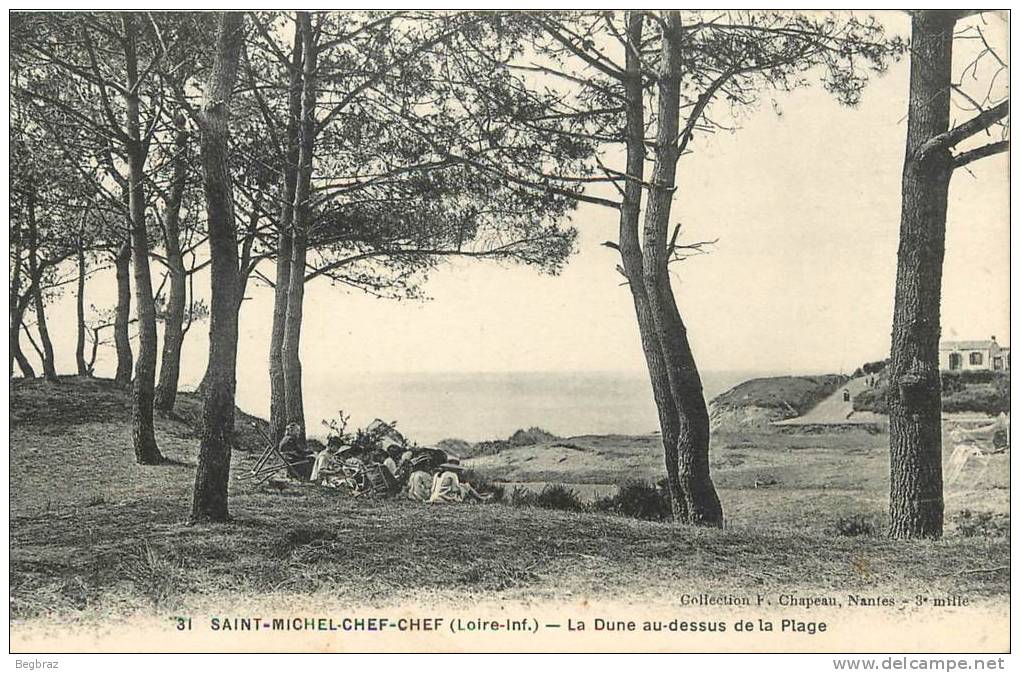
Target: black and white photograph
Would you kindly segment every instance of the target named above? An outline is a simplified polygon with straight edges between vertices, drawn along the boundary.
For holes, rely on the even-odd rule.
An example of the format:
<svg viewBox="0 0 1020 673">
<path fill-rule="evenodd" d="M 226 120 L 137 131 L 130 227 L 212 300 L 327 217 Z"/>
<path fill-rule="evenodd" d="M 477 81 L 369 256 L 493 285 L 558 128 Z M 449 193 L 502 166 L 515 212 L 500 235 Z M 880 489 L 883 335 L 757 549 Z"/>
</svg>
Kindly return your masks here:
<svg viewBox="0 0 1020 673">
<path fill-rule="evenodd" d="M 1009 10 L 262 8 L 67 9 L 24 6 L 8 10 L 9 394 L 8 509 L 10 666 L 41 669 L 72 653 L 770 653 L 830 655 L 811 669 L 1001 670 L 1011 647 Z"/>
</svg>

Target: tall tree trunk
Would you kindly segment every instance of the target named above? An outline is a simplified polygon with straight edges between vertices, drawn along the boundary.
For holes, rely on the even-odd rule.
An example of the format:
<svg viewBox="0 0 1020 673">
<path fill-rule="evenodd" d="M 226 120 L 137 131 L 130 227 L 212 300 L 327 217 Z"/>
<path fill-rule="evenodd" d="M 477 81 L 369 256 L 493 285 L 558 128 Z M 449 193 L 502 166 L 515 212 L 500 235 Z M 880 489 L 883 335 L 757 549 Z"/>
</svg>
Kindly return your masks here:
<svg viewBox="0 0 1020 673">
<path fill-rule="evenodd" d="M 158 464 L 165 461 L 155 441 L 153 417 L 154 392 L 157 354 L 157 338 L 155 312 L 148 255 L 149 248 L 145 216 L 144 167 L 147 152 L 141 130 L 136 31 L 133 14 L 126 12 L 121 15 L 124 29 L 124 49 L 127 74 L 125 101 L 126 105 L 127 137 L 125 148 L 127 156 L 132 252 L 139 335 L 139 350 L 132 389 L 133 441 L 136 460 L 139 464 Z"/>
<path fill-rule="evenodd" d="M 87 376 L 91 375 L 85 356 L 86 327 L 85 320 L 85 285 L 87 270 L 87 262 L 84 245 L 80 243 L 77 252 L 77 263 L 78 271 L 76 301 L 76 346 L 75 355 L 77 372 L 79 376 Z"/>
<path fill-rule="evenodd" d="M 283 192 L 277 246 L 276 269 L 276 283 L 274 289 L 274 302 L 269 361 L 271 390 L 270 411 L 270 434 L 275 443 L 282 439 L 287 420 L 285 365 L 283 355 L 283 349 L 290 279 L 290 268 L 293 251 L 292 244 L 293 206 L 299 156 L 299 141 L 300 127 L 298 122 L 301 111 L 302 89 L 302 32 L 295 29 L 290 76 L 286 142 L 283 170 Z"/>
<path fill-rule="evenodd" d="M 710 476 L 709 463 L 709 419 L 699 376 L 683 323 L 670 286 L 668 264 L 670 254 L 668 236 L 669 217 L 675 188 L 676 164 L 679 157 L 679 112 L 681 77 L 680 17 L 677 10 L 666 11 L 658 88 L 658 120 L 655 161 L 645 216 L 643 243 L 643 280 L 657 337 L 661 346 L 670 389 L 677 409 L 678 433 L 676 441 L 676 459 L 680 493 L 673 494 L 674 498 L 682 497 L 686 505 L 687 522 L 698 525 L 723 526 L 722 508 Z"/>
<path fill-rule="evenodd" d="M 164 217 L 166 257 L 169 276 L 169 289 L 164 320 L 164 339 L 158 384 L 155 391 L 155 408 L 165 413 L 172 411 L 176 398 L 179 379 L 181 351 L 184 337 L 183 327 L 187 297 L 187 284 L 186 271 L 180 244 L 180 212 L 187 180 L 187 155 L 188 132 L 183 116 L 179 114 L 175 116 L 175 142 L 174 171 Z"/>
<path fill-rule="evenodd" d="M 225 11 L 220 17 L 215 58 L 202 110 L 201 152 L 211 255 L 210 355 L 207 373 L 209 381 L 204 401 L 202 434 L 191 516 L 191 521 L 225 521 L 229 519 L 227 495 L 233 427 L 236 381 L 236 358 L 238 335 L 238 259 L 228 145 L 230 105 L 243 41 L 243 13 Z"/>
<path fill-rule="evenodd" d="M 13 366 L 15 360 L 24 378 L 36 378 L 36 373 L 29 360 L 20 347 L 20 335 L 26 304 L 23 300 L 12 304 L 11 310 L 12 312 L 11 317 L 9 342 L 11 360 L 10 367 L 10 374 L 12 378 L 14 373 Z"/>
<path fill-rule="evenodd" d="M 117 287 L 117 300 L 114 327 L 114 337 L 117 360 L 117 366 L 115 376 L 115 383 L 126 387 L 131 384 L 133 365 L 133 357 L 129 332 L 131 305 L 131 243 L 129 234 L 126 240 L 119 248 L 115 256 L 115 271 Z"/>
<path fill-rule="evenodd" d="M 291 266 L 288 289 L 287 308 L 282 350 L 284 365 L 287 421 L 300 424 L 302 441 L 305 429 L 302 392 L 302 373 L 300 357 L 300 343 L 307 249 L 307 229 L 310 223 L 310 187 L 315 135 L 315 118 L 317 51 L 309 13 L 298 12 L 298 27 L 302 36 L 304 60 L 302 71 L 302 92 L 297 179 L 295 183 Z"/>
<path fill-rule="evenodd" d="M 679 423 L 675 402 L 670 391 L 663 353 L 655 331 L 647 294 L 642 279 L 642 256 L 638 231 L 644 175 L 645 150 L 644 139 L 644 110 L 641 65 L 635 49 L 626 51 L 626 68 L 627 78 L 624 84 L 626 101 L 626 180 L 619 222 L 619 243 L 623 269 L 634 304 L 641 342 L 650 378 L 659 421 L 674 520 L 682 522 L 687 520 L 686 498 L 681 497 L 676 451 Z M 633 45 L 642 44 L 644 13 L 633 11 L 628 18 L 627 40 Z"/>
<path fill-rule="evenodd" d="M 284 336 L 282 351 L 284 366 L 286 419 L 288 423 L 297 423 L 301 425 L 303 438 L 304 423 L 302 379 L 302 368 L 300 358 L 300 335 L 302 323 L 304 286 L 303 270 L 306 258 L 306 242 L 304 234 L 295 230 L 292 240 L 292 252 Z"/>
<path fill-rule="evenodd" d="M 19 307 L 19 303 L 21 299 L 22 249 L 18 240 L 12 237 L 11 246 L 12 265 L 9 290 L 9 378 L 13 378 L 15 360 L 20 366 L 24 356 L 20 349 L 20 330 L 23 314 Z M 21 367 L 22 373 L 28 378 L 25 368 Z"/>
<path fill-rule="evenodd" d="M 47 381 L 57 382 L 58 378 L 55 366 L 55 360 L 54 351 L 51 339 L 49 335 L 47 321 L 45 313 L 45 303 L 40 285 L 35 290 L 33 299 L 34 309 L 36 316 L 36 326 L 39 333 L 43 354 L 42 362 L 44 375 Z"/>
<path fill-rule="evenodd" d="M 10 315 L 9 338 L 9 375 L 12 379 L 14 375 L 14 364 L 16 361 L 24 378 L 35 378 L 36 374 L 31 364 L 20 347 L 20 335 L 28 300 L 28 295 L 21 295 L 23 270 L 22 249 L 19 241 L 12 241 L 13 248 L 12 253 L 13 258 L 11 274 L 11 282 L 9 296 L 9 311 Z"/>
<path fill-rule="evenodd" d="M 668 372 L 672 372 L 671 387 L 677 407 L 679 421 L 676 456 L 678 476 L 681 490 L 686 501 L 687 522 L 698 525 L 723 526 L 723 511 L 710 473 L 710 417 L 698 368 L 687 335 L 687 330 L 674 299 L 668 272 L 664 272 L 660 282 L 661 304 L 665 311 L 665 337 L 662 350 L 666 356 Z"/>
<path fill-rule="evenodd" d="M 906 151 L 902 179 L 902 202 L 888 394 L 890 425 L 890 536 L 899 538 L 940 537 L 943 529 L 943 492 L 941 454 L 941 391 L 938 358 L 942 266 L 945 246 L 945 224 L 953 157 L 948 149 L 920 152 L 927 141 L 949 130 L 954 16 L 947 12 L 916 11 L 912 20 L 910 91 Z"/>
<path fill-rule="evenodd" d="M 35 208 L 35 194 L 33 190 L 28 196 L 27 216 L 29 243 L 29 269 L 33 282 L 31 289 L 33 306 L 36 316 L 36 321 L 42 347 L 42 365 L 44 377 L 49 381 L 54 382 L 58 380 L 56 371 L 53 345 L 49 335 L 45 312 L 45 302 L 42 289 L 42 270 L 39 265 L 38 255 L 39 239 Z"/>
</svg>

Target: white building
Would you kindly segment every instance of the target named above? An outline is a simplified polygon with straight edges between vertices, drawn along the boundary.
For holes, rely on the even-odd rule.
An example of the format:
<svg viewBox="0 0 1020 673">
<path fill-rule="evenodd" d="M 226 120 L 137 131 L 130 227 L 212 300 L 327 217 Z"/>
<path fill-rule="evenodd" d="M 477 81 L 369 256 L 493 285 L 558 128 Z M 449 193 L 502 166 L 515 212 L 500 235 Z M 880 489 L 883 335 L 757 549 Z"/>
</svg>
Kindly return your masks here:
<svg viewBox="0 0 1020 673">
<path fill-rule="evenodd" d="M 940 369 L 951 371 L 991 370 L 1000 371 L 1006 371 L 1010 369 L 1010 348 L 1006 346 L 1000 346 L 997 342 L 993 335 L 990 340 L 976 341 L 940 341 L 939 352 Z"/>
</svg>

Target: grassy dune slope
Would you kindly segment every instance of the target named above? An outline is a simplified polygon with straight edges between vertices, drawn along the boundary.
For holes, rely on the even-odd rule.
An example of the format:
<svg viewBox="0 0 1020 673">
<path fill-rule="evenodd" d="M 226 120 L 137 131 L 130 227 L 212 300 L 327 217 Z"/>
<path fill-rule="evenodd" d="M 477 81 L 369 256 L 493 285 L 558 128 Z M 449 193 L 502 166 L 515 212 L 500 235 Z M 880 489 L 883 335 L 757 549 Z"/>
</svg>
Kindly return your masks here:
<svg viewBox="0 0 1020 673">
<path fill-rule="evenodd" d="M 949 536 L 942 542 L 893 543 L 880 537 L 836 538 L 828 531 L 838 513 L 879 515 L 884 508 L 881 441 L 865 434 L 844 440 L 786 435 L 717 439 L 713 461 L 730 527 L 724 531 L 693 529 L 616 517 L 511 507 L 507 505 L 428 506 L 397 499 L 341 498 L 333 490 L 294 485 L 281 492 L 231 481 L 232 524 L 186 526 L 197 446 L 191 422 L 200 406 L 191 395 L 181 398 L 180 419 L 159 419 L 156 432 L 162 451 L 180 464 L 143 468 L 132 463 L 127 397 L 108 383 L 66 379 L 56 386 L 37 381 L 12 383 L 11 472 L 11 613 L 15 621 L 101 619 L 213 606 L 224 613 L 269 595 L 296 602 L 378 606 L 416 600 L 451 602 L 583 597 L 664 603 L 686 592 L 835 591 L 951 592 L 1000 602 L 1008 593 L 1009 538 Z M 605 437 L 570 440 L 585 449 L 606 452 L 605 477 L 624 478 L 631 468 L 610 474 L 613 463 L 652 466 L 659 460 L 654 438 Z M 1002 510 L 1009 493 L 991 478 L 950 497 L 950 509 L 966 506 Z M 254 451 L 234 453 L 234 470 L 241 471 L 256 457 L 258 448 L 247 434 L 241 438 Z M 1002 472 L 1005 459 L 997 457 L 978 466 L 990 475 Z M 777 478 L 775 486 L 753 487 L 763 472 Z"/>
</svg>

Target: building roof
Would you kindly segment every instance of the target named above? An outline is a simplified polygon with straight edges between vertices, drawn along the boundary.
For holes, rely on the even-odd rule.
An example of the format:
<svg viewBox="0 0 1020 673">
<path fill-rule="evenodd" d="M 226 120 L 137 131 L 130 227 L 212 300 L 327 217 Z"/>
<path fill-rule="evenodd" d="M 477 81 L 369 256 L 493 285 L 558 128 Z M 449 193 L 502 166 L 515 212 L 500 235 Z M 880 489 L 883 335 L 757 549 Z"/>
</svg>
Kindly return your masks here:
<svg viewBox="0 0 1020 673">
<path fill-rule="evenodd" d="M 984 350 L 991 349 L 996 342 L 989 340 L 978 340 L 974 341 L 942 341 L 939 346 L 940 350 Z"/>
</svg>

